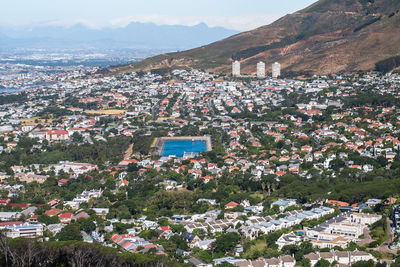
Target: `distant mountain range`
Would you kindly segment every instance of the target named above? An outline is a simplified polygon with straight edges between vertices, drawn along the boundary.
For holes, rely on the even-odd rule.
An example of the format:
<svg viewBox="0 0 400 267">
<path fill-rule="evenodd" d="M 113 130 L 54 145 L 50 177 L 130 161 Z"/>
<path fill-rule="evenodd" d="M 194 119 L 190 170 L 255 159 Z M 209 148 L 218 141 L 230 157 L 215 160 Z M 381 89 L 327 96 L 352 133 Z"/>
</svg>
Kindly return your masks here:
<svg viewBox="0 0 400 267">
<path fill-rule="evenodd" d="M 272 63 L 276 61 L 280 62 L 284 72 L 319 74 L 334 73 L 363 70 L 372 70 L 379 61 L 390 62 L 389 67 L 395 66 L 391 60 L 400 54 L 400 0 L 321 0 L 304 9 L 285 16 L 271 24 L 251 31 L 241 33 L 206 46 L 177 53 L 164 54 L 136 63 L 111 69 L 117 72 L 166 68 L 194 68 L 217 72 L 230 73 L 232 60 L 240 60 L 243 73 L 255 73 L 257 61 L 264 61 L 267 65 L 267 70 L 270 71 Z"/>
<path fill-rule="evenodd" d="M 103 49 L 124 49 L 128 48 L 176 50 L 187 49 L 211 43 L 223 38 L 230 36 L 239 32 L 219 27 L 209 27 L 203 23 L 194 26 L 168 25 L 158 25 L 151 23 L 144 23 L 134 22 L 125 27 L 117 28 L 91 29 L 81 24 L 77 24 L 71 27 L 51 26 L 19 27 L 21 28 L 0 28 L 0 48 L 20 48 L 67 49 L 65 48 L 78 49 L 94 48 Z"/>
</svg>

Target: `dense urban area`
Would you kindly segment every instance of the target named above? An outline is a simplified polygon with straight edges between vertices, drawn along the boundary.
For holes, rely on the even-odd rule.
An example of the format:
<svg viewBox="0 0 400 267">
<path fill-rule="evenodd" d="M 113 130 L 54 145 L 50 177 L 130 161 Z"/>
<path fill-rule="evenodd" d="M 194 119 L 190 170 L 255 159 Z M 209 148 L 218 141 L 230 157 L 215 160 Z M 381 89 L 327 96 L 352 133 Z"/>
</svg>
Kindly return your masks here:
<svg viewBox="0 0 400 267">
<path fill-rule="evenodd" d="M 280 267 L 303 266 L 400 266 L 398 257 L 400 228 L 400 100 L 400 74 L 360 73 L 295 78 L 218 75 L 197 70 L 135 72 L 113 75 L 98 67 L 32 67 L 22 64 L 1 63 L 0 68 L 0 87 L 7 91 L 0 95 L 0 238 L 1 264 L 11 266 L 61 266 L 66 262 L 72 266 L 124 265 L 157 266 L 231 266 L 246 267 L 255 266 Z M 193 139 L 206 136 L 211 142 L 203 152 L 180 151 L 182 155 L 164 155 L 161 139 Z"/>
</svg>

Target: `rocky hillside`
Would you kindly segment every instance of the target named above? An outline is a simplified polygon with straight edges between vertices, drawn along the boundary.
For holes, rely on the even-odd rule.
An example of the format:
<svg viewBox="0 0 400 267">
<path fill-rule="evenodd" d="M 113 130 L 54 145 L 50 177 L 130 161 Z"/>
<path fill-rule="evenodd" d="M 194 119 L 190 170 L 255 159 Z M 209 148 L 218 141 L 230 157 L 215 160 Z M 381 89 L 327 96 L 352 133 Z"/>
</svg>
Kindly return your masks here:
<svg viewBox="0 0 400 267">
<path fill-rule="evenodd" d="M 157 69 L 166 68 L 195 68 L 217 72 L 230 73 L 232 60 L 237 59 L 241 61 L 243 73 L 255 73 L 256 69 L 255 65 L 259 61 L 264 61 L 267 65 L 267 70 L 271 70 L 269 65 L 278 60 L 285 72 L 312 73 L 326 74 L 346 71 L 369 70 L 374 69 L 377 62 L 400 55 L 400 0 L 321 0 L 298 12 L 285 16 L 271 24 L 251 31 L 241 33 L 220 41 L 208 45 L 182 52 L 159 55 L 134 64 L 116 67 L 112 70 L 119 72 Z"/>
</svg>

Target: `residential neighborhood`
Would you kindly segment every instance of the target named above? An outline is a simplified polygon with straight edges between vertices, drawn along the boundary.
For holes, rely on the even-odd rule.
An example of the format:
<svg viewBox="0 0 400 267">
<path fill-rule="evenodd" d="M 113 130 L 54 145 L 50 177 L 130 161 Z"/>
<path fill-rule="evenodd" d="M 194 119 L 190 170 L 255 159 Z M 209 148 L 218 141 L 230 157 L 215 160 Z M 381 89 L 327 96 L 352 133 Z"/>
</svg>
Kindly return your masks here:
<svg viewBox="0 0 400 267">
<path fill-rule="evenodd" d="M 74 240 L 98 244 L 126 253 L 168 257 L 190 266 L 213 266 L 221 264 L 241 266 L 317 266 L 326 261 L 335 266 L 349 266 L 360 261 L 376 264 L 395 263 L 397 250 L 399 200 L 398 181 L 394 179 L 400 170 L 399 153 L 400 108 L 399 104 L 400 74 L 358 74 L 331 76 L 315 76 L 310 79 L 251 79 L 222 76 L 197 70 L 174 70 L 169 74 L 131 72 L 115 76 L 101 76 L 94 70 L 84 78 L 75 73 L 67 74 L 56 83 L 15 93 L 15 99 L 5 97 L 0 108 L 0 210 L 0 227 L 8 238 L 38 238 L 44 242 Z M 179 153 L 166 153 L 166 146 L 175 140 L 187 141 L 188 148 L 175 148 Z M 192 150 L 201 136 L 212 142 L 199 151 Z"/>
</svg>

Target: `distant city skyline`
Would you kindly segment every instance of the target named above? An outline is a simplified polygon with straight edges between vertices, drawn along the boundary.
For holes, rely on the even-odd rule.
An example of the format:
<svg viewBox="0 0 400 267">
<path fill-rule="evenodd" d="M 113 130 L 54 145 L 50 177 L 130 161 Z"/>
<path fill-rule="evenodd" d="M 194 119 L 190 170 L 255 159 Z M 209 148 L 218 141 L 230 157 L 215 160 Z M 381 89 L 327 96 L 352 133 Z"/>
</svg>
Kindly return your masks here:
<svg viewBox="0 0 400 267">
<path fill-rule="evenodd" d="M 15 1 L 4 1 L 0 10 L 0 27 L 7 27 L 41 25 L 56 25 L 69 26 L 80 23 L 93 28 L 116 27 L 123 27 L 132 22 L 150 22 L 160 25 L 183 25 L 192 26 L 203 22 L 212 27 L 220 26 L 241 31 L 250 30 L 257 27 L 268 24 L 285 15 L 306 7 L 317 0 L 284 0 L 280 1 L 262 0 L 241 1 L 237 0 L 206 0 L 198 1 L 176 0 L 149 0 L 145 1 L 129 0 L 35 0 L 17 0 Z"/>
</svg>

